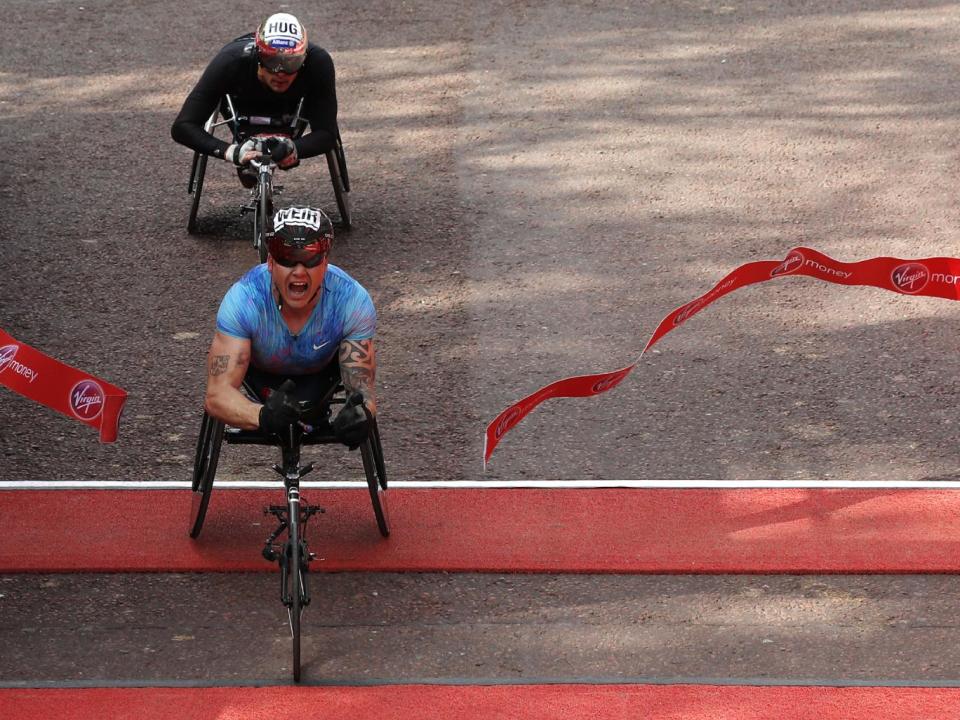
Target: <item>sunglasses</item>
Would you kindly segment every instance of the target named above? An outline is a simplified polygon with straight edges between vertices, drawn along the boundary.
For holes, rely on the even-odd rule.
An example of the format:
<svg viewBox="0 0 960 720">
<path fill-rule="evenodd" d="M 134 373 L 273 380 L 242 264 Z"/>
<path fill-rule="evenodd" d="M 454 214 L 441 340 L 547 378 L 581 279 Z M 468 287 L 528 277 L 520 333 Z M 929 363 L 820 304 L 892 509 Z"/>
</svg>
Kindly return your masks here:
<svg viewBox="0 0 960 720">
<path fill-rule="evenodd" d="M 300 55 L 280 54 L 276 54 L 267 56 L 263 55 L 259 58 L 259 64 L 268 72 L 272 74 L 277 74 L 292 75 L 297 73 L 301 68 L 305 60 L 305 55 Z"/>
<path fill-rule="evenodd" d="M 326 258 L 329 247 L 329 242 L 316 242 L 306 246 L 299 247 L 287 245 L 280 239 L 275 237 L 270 240 L 268 244 L 269 251 L 275 262 L 286 268 L 292 268 L 301 263 L 306 268 L 314 268 L 323 263 Z"/>
</svg>

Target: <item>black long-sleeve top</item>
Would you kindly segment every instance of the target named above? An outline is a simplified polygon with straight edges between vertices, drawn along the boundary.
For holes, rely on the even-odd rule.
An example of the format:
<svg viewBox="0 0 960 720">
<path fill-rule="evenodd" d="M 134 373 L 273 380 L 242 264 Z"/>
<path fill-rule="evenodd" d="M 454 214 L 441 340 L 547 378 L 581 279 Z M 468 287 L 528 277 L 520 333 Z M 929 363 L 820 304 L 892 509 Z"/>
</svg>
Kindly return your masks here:
<svg viewBox="0 0 960 720">
<path fill-rule="evenodd" d="M 337 106 L 334 65 L 331 56 L 322 48 L 309 43 L 305 61 L 290 87 L 283 93 L 274 92 L 257 78 L 258 65 L 253 38 L 252 34 L 231 41 L 214 57 L 185 101 L 171 128 L 171 136 L 175 141 L 202 153 L 222 158 L 229 144 L 205 131 L 204 125 L 226 94 L 231 95 L 237 114 L 254 118 L 245 129 L 255 131 L 256 117 L 293 118 L 302 97 L 304 102 L 300 116 L 309 122 L 310 131 L 295 140 L 298 158 L 306 158 L 321 154 L 332 148 L 337 132 Z"/>
</svg>

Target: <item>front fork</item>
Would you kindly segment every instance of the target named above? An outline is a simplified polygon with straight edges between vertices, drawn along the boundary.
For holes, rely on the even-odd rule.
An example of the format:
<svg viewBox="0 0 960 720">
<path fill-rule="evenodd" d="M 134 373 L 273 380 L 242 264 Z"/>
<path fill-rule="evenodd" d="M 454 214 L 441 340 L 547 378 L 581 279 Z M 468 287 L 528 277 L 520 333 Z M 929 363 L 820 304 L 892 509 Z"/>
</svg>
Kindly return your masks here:
<svg viewBox="0 0 960 720">
<path fill-rule="evenodd" d="M 300 563 L 301 609 L 310 603 L 308 581 L 309 562 L 315 558 L 315 554 L 309 552 L 306 539 L 306 530 L 309 519 L 316 514 L 326 512 L 322 507 L 309 505 L 301 502 L 298 480 L 313 469 L 312 463 L 288 475 L 277 465 L 274 469 L 285 475 L 288 504 L 284 506 L 272 505 L 264 509 L 264 515 L 274 515 L 279 524 L 266 540 L 262 553 L 263 557 L 270 562 L 278 561 L 281 571 L 281 600 L 288 610 L 293 606 L 290 578 L 292 567 L 292 544 L 289 537 L 290 517 L 298 517 L 297 529 Z M 281 548 L 276 542 L 277 538 L 287 530 L 288 538 Z"/>
<path fill-rule="evenodd" d="M 250 213 L 257 213 L 259 205 L 260 187 L 259 184 L 250 190 L 250 197 L 248 203 L 240 207 L 239 212 L 242 217 Z M 272 188 L 273 195 L 277 196 L 283 193 L 284 186 L 274 184 Z"/>
<path fill-rule="evenodd" d="M 273 174 L 269 172 L 258 172 L 258 182 L 250 190 L 250 195 L 247 204 L 241 206 L 239 211 L 241 216 L 251 213 L 256 213 L 259 207 L 260 195 L 264 186 L 264 176 L 268 177 L 271 184 L 272 194 L 276 197 L 284 192 L 284 186 L 273 182 Z M 256 214 L 253 219 L 256 220 Z"/>
</svg>

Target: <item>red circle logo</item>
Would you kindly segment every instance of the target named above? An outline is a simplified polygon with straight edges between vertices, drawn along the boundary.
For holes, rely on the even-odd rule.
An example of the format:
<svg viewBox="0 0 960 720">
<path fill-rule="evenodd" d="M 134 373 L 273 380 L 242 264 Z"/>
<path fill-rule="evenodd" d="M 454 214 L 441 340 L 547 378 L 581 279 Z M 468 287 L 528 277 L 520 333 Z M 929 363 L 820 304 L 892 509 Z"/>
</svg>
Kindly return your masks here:
<svg viewBox="0 0 960 720">
<path fill-rule="evenodd" d="M 802 253 L 793 249 L 783 261 L 769 273 L 771 278 L 792 273 L 799 269 L 803 264 L 805 259 Z"/>
<path fill-rule="evenodd" d="M 69 404 L 71 410 L 77 418 L 88 422 L 98 417 L 102 411 L 105 399 L 105 395 L 99 384 L 91 380 L 83 380 L 76 384 L 70 391 Z"/>
<path fill-rule="evenodd" d="M 616 385 L 626 375 L 619 375 L 618 375 L 600 380 L 593 385 L 592 392 L 597 393 L 601 393 L 608 390 Z"/>
<path fill-rule="evenodd" d="M 504 416 L 497 424 L 495 428 L 495 437 L 499 440 L 505 432 L 509 430 L 515 420 L 517 420 L 521 414 L 521 409 L 519 406 L 515 406 L 506 412 Z"/>
<path fill-rule="evenodd" d="M 11 344 L 0 347 L 0 372 L 2 372 L 14 359 L 20 346 L 14 344 Z"/>
<path fill-rule="evenodd" d="M 928 283 L 930 279 L 930 273 L 927 267 L 921 263 L 911 262 L 900 265 L 893 270 L 891 274 L 891 280 L 896 290 L 906 294 L 914 294 L 920 292 Z"/>
</svg>

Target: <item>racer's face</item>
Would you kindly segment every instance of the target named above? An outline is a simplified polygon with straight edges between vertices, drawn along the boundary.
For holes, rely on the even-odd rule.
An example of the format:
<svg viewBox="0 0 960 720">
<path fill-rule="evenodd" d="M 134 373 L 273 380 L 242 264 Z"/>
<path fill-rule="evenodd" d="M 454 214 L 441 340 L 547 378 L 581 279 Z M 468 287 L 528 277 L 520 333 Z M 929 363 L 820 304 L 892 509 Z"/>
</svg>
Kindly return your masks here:
<svg viewBox="0 0 960 720">
<path fill-rule="evenodd" d="M 285 92 L 289 88 L 296 78 L 297 72 L 289 73 L 276 73 L 268 71 L 262 65 L 258 67 L 258 79 L 265 85 L 273 91 L 279 93 Z"/>
<path fill-rule="evenodd" d="M 301 310 L 309 307 L 318 296 L 317 291 L 321 289 L 328 264 L 326 257 L 322 263 L 312 268 L 305 267 L 302 263 L 298 263 L 292 267 L 286 267 L 276 262 L 272 256 L 268 256 L 268 266 L 275 286 L 281 295 L 284 306 L 294 310 Z"/>
</svg>

